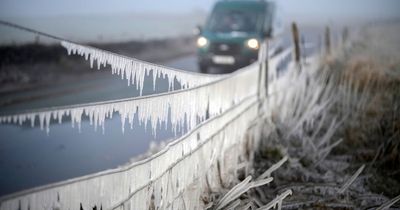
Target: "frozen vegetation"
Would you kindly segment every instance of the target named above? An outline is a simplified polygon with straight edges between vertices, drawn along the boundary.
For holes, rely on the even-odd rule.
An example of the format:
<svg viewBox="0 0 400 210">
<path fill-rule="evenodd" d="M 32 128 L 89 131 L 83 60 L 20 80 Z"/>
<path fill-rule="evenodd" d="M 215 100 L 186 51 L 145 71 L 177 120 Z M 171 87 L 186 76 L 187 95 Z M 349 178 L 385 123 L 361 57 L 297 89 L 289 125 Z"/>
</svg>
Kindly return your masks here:
<svg viewBox="0 0 400 210">
<path fill-rule="evenodd" d="M 270 99 L 271 103 L 277 103 L 271 111 L 272 118 L 266 118 L 260 125 L 263 132 L 263 138 L 254 162 L 255 175 L 262 174 L 271 164 L 283 157 L 289 156 L 288 162 L 273 174 L 274 182 L 270 185 L 254 192 L 253 197 L 265 203 L 274 198 L 275 195 L 289 189 L 293 191 L 293 195 L 285 199 L 281 209 L 399 209 L 400 180 L 399 167 L 400 157 L 400 123 L 400 72 L 399 23 L 378 26 L 370 26 L 361 31 L 357 40 L 353 42 L 351 48 L 323 59 L 321 67 L 313 75 L 308 68 L 302 69 L 308 72 L 303 77 L 295 77 L 285 85 L 292 84 L 285 91 L 286 95 Z"/>
</svg>

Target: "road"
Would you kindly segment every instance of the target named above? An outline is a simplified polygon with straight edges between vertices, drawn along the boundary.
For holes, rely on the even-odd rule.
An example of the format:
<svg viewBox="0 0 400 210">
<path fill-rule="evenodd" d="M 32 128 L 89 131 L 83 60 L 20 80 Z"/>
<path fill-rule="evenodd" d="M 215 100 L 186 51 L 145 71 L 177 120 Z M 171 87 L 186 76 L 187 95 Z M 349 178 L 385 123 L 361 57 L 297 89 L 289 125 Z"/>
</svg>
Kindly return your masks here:
<svg viewBox="0 0 400 210">
<path fill-rule="evenodd" d="M 126 128 L 122 134 L 119 116 L 115 116 L 111 119 L 106 121 L 104 135 L 101 131 L 95 131 L 88 121 L 83 121 L 81 132 L 71 127 L 70 122 L 52 125 L 49 134 L 37 128 L 32 128 L 28 125 L 21 126 L 0 124 L 1 139 L 0 144 L 0 196 L 25 189 L 93 173 L 116 167 L 126 163 L 133 157 L 137 156 L 148 150 L 151 141 L 158 142 L 176 137 L 169 131 L 161 130 L 157 133 L 157 137 L 152 136 L 150 132 L 146 132 L 143 126 L 136 126 L 132 129 Z M 44 107 L 67 105 L 124 98 L 129 97 L 135 97 L 139 95 L 138 91 L 132 86 L 127 86 L 126 80 L 122 80 L 117 76 L 106 73 L 98 73 L 75 82 L 54 87 L 50 89 L 31 90 L 7 96 L 5 100 L 17 102 L 10 106 L 1 107 L 1 113 L 11 113 Z M 171 67 L 191 71 L 198 71 L 195 55 L 188 55 L 161 64 Z M 167 81 L 160 79 L 157 83 L 157 92 L 167 91 Z M 155 93 L 152 89 L 152 80 L 145 81 L 144 95 Z M 287 35 L 284 42 L 284 47 L 290 46 L 290 40 Z M 314 36 L 311 40 L 317 40 Z"/>
</svg>

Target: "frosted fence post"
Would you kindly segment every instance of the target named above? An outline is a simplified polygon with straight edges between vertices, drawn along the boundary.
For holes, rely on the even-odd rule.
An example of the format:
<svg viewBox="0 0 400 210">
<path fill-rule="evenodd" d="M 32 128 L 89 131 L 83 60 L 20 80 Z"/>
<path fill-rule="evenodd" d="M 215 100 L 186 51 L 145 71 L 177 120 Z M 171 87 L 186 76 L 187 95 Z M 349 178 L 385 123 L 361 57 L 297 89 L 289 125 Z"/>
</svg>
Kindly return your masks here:
<svg viewBox="0 0 400 210">
<path fill-rule="evenodd" d="M 343 29 L 342 34 L 342 46 L 345 47 L 347 43 L 349 34 L 349 31 L 347 26 L 346 25 Z"/>
<path fill-rule="evenodd" d="M 263 98 L 263 97 L 267 97 L 268 93 L 268 38 L 264 39 L 260 46 L 259 52 L 258 55 L 259 71 L 258 78 L 258 88 L 257 95 L 259 102 L 260 102 L 262 102 Z M 265 93 L 262 92 L 265 91 Z M 260 104 L 261 107 L 261 103 Z"/>
<path fill-rule="evenodd" d="M 300 55 L 299 38 L 299 33 L 297 25 L 294 21 L 292 24 L 292 34 L 294 49 L 294 59 L 297 64 L 299 64 L 300 59 Z"/>
<path fill-rule="evenodd" d="M 264 43 L 264 55 L 263 60 L 265 71 L 264 69 L 265 77 L 265 96 L 267 100 L 268 98 L 268 91 L 269 75 L 269 67 L 268 63 L 269 55 L 268 57 L 269 53 L 268 51 L 269 45 L 269 40 L 267 39 L 265 39 Z"/>
<path fill-rule="evenodd" d="M 326 56 L 329 56 L 331 53 L 331 45 L 330 30 L 329 26 L 327 26 L 325 30 L 325 52 Z"/>
<path fill-rule="evenodd" d="M 35 45 L 41 44 L 40 43 L 40 35 L 36 33 L 35 36 L 34 41 Z"/>
<path fill-rule="evenodd" d="M 258 101 L 260 104 L 261 98 L 261 85 L 262 69 L 262 63 L 263 51 L 264 43 L 261 43 L 260 48 L 258 54 L 258 66 L 259 70 L 258 76 L 258 80 L 257 95 Z"/>
<path fill-rule="evenodd" d="M 302 51 L 302 63 L 305 64 L 307 63 L 307 61 L 306 48 L 305 39 L 303 35 L 300 36 L 300 37 L 302 49 L 301 53 Z"/>
</svg>

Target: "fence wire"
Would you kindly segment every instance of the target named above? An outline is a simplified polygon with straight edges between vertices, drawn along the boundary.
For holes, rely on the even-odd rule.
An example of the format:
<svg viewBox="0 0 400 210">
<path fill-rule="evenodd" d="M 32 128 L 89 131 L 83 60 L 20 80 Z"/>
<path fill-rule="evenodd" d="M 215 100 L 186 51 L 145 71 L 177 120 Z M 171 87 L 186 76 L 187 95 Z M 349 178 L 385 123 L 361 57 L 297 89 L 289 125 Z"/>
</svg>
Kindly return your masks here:
<svg viewBox="0 0 400 210">
<path fill-rule="evenodd" d="M 185 89 L 165 93 L 146 96 L 101 102 L 59 107 L 53 107 L 27 111 L 0 117 L 0 121 L 6 122 L 15 121 L 20 123 L 22 118 L 26 119 L 37 113 L 48 112 L 52 113 L 68 109 L 78 109 L 90 106 L 106 106 L 118 103 L 130 102 L 150 99 L 170 97 L 185 93 L 196 93 L 196 97 L 202 100 L 214 95 L 216 97 L 208 101 L 206 108 L 216 110 L 218 114 L 191 130 L 187 134 L 171 143 L 161 151 L 145 160 L 137 162 L 126 167 L 111 170 L 33 189 L 14 194 L 0 198 L 0 210 L 45 208 L 52 209 L 72 209 L 80 207 L 86 209 L 100 206 L 105 209 L 113 209 L 128 206 L 140 209 L 149 204 L 149 199 L 166 199 L 165 202 L 174 202 L 174 198 L 182 193 L 185 188 L 201 175 L 204 175 L 215 162 L 223 159 L 223 155 L 234 145 L 238 145 L 234 150 L 235 160 L 244 153 L 240 145 L 243 141 L 246 130 L 258 115 L 258 106 L 260 102 L 259 89 L 265 87 L 261 83 L 261 78 L 268 78 L 268 72 L 258 74 L 268 66 L 261 67 L 259 62 L 232 73 L 203 84 Z M 67 41 L 58 37 L 4 21 L 0 21 L 1 24 L 62 41 Z M 184 106 L 199 108 L 197 103 L 191 103 L 190 98 L 178 98 L 177 100 L 187 99 L 176 107 L 180 108 Z M 185 73 L 197 76 L 209 76 L 201 73 Z M 204 95 L 199 92 L 202 88 L 207 90 L 208 94 Z M 42 117 L 47 118 L 55 117 L 53 113 Z M 264 52 L 263 58 L 268 60 L 268 54 Z M 106 52 L 116 56 L 122 56 L 111 52 Z M 154 64 L 136 60 L 154 66 Z M 183 71 L 167 68 L 171 71 Z M 214 89 L 205 89 L 214 85 Z M 274 66 L 280 61 L 273 61 Z M 234 95 L 228 96 L 229 90 Z M 219 103 L 211 104 L 219 99 Z M 171 203 L 164 204 L 170 207 Z M 278 55 L 278 60 L 282 59 Z M 165 190 L 169 188 L 173 191 Z M 133 58 L 123 57 L 129 59 Z"/>
</svg>

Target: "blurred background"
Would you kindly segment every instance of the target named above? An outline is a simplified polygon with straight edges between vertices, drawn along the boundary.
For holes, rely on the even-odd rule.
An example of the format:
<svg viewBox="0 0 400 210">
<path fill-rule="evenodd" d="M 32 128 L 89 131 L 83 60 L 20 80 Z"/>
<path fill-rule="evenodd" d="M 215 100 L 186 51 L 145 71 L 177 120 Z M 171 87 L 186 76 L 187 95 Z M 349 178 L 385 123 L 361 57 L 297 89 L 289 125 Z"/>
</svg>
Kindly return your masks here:
<svg viewBox="0 0 400 210">
<path fill-rule="evenodd" d="M 136 40 L 143 40 L 190 35 L 194 27 L 198 24 L 203 24 L 206 17 L 216 0 L 187 1 L 181 0 L 173 0 L 166 2 L 155 0 L 142 2 L 123 0 L 112 2 L 104 0 L 91 0 L 85 1 L 73 0 L 69 1 L 35 0 L 21 0 L 17 2 L 10 0 L 0 0 L 0 18 L 66 38 L 72 40 L 82 42 L 116 42 Z M 335 1 L 323 0 L 318 1 L 314 0 L 280 0 L 279 2 L 284 10 L 286 23 L 294 21 L 311 24 L 325 24 L 331 22 L 348 24 L 354 22 L 393 18 L 399 17 L 399 2 L 395 0 L 339 0 Z M 0 39 L 1 43 L 18 43 L 34 41 L 31 35 L 7 29 L 2 27 Z"/>
<path fill-rule="evenodd" d="M 162 1 L 158 0 L 139 1 L 125 0 L 110 1 L 104 0 L 0 0 L 0 20 L 17 24 L 69 40 L 86 44 L 121 54 L 179 69 L 198 72 L 196 53 L 196 37 L 193 30 L 198 26 L 203 26 L 216 0 L 187 1 L 183 0 Z M 146 131 L 143 126 L 138 126 L 131 130 L 126 129 L 124 135 L 121 131 L 120 120 L 116 117 L 106 123 L 105 133 L 93 129 L 88 122 L 83 122 L 82 131 L 72 129 L 70 123 L 55 125 L 48 134 L 35 127 L 0 124 L 0 196 L 21 190 L 117 167 L 148 151 L 152 141 L 161 142 L 176 137 L 169 130 L 160 131 L 156 138 Z M 4 115 L 53 106 L 61 106 L 139 96 L 139 92 L 134 87 L 128 87 L 125 81 L 107 71 L 93 71 L 80 56 L 69 56 L 56 40 L 0 24 L 0 114 Z M 286 45 L 290 42 L 289 24 L 294 21 L 299 24 L 301 33 L 306 40 L 318 42 L 326 25 L 341 29 L 345 26 L 356 28 L 370 23 L 400 21 L 400 0 L 280 0 L 285 28 Z M 159 80 L 156 92 L 167 91 L 167 81 Z M 145 95 L 154 93 L 150 85 L 143 90 Z"/>
</svg>

